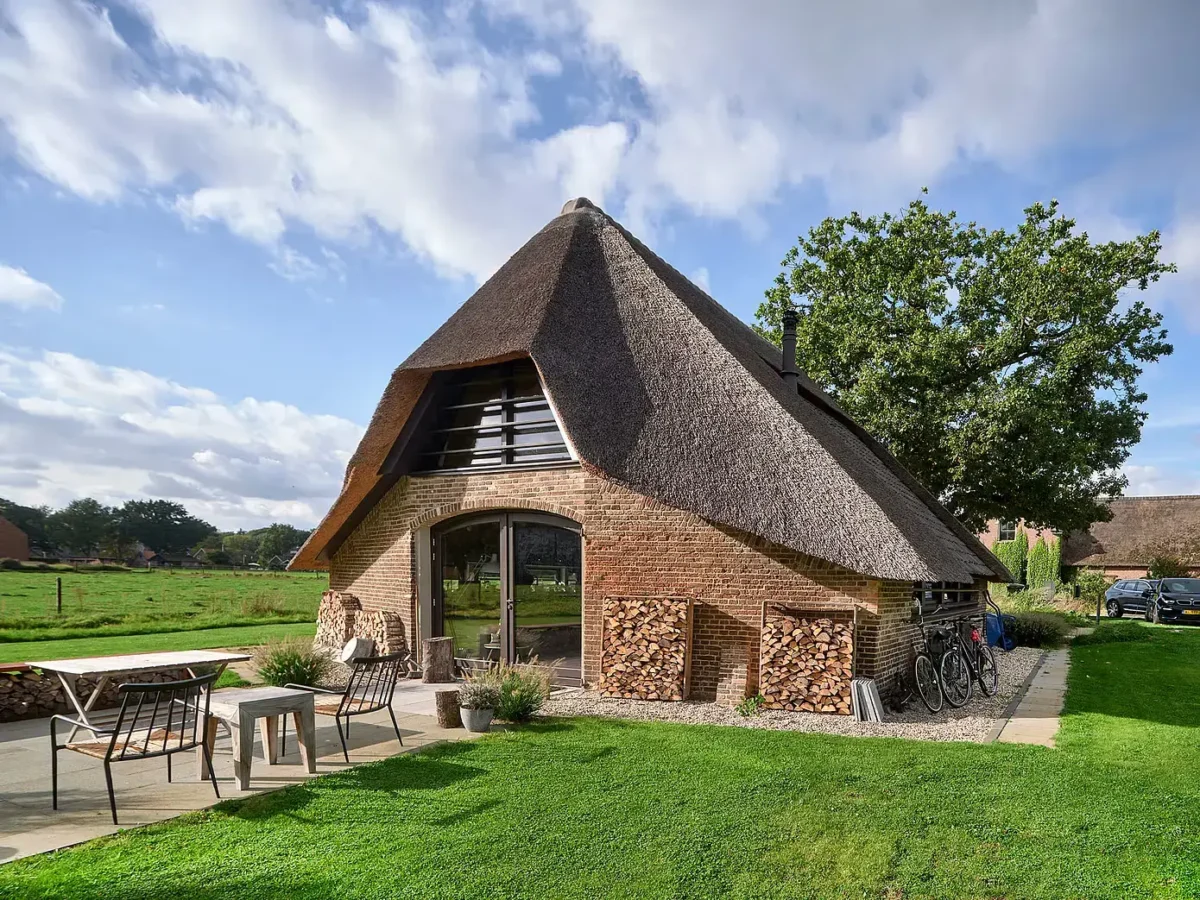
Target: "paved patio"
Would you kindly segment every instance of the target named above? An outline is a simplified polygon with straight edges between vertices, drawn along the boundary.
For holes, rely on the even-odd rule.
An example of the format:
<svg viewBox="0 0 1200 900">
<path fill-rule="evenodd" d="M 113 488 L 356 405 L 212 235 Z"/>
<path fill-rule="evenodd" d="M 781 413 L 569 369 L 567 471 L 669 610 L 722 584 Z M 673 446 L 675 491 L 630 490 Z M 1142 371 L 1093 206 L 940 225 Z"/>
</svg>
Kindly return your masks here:
<svg viewBox="0 0 1200 900">
<path fill-rule="evenodd" d="M 162 758 L 117 763 L 112 767 L 120 826 L 112 825 L 101 761 L 70 751 L 60 751 L 59 810 L 51 810 L 49 719 L 0 724 L 0 864 L 23 856 L 61 848 L 132 826 L 164 820 L 218 803 L 208 782 L 199 782 L 193 753 L 178 754 L 174 760 L 174 783 L 167 784 L 165 762 Z M 405 746 L 399 746 L 386 711 L 354 718 L 349 741 L 350 766 L 415 750 L 436 742 L 474 737 L 461 728 L 448 730 L 437 727 L 433 691 L 446 686 L 407 681 L 398 684 L 393 705 Z M 250 791 L 238 791 L 233 775 L 231 749 L 227 730 L 219 729 L 214 763 L 222 799 L 245 797 L 299 783 L 311 777 L 302 767 L 293 729 L 289 728 L 287 751 L 276 766 L 268 766 L 263 758 L 260 735 L 256 738 Z M 332 718 L 316 717 L 317 776 L 347 768 Z"/>
</svg>

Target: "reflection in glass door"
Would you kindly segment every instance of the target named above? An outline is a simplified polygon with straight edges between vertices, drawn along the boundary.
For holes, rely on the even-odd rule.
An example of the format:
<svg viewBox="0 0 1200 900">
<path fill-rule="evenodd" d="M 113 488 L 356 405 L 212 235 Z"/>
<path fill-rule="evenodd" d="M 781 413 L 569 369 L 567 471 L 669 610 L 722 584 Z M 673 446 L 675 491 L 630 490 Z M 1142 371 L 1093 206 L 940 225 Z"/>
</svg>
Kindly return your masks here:
<svg viewBox="0 0 1200 900">
<path fill-rule="evenodd" d="M 543 521 L 522 521 L 518 519 L 511 523 L 512 563 L 510 567 L 513 603 L 513 658 L 523 662 L 535 659 L 542 664 L 551 666 L 555 682 L 578 684 L 581 678 L 582 626 L 581 537 L 577 531 Z"/>
<path fill-rule="evenodd" d="M 538 662 L 551 667 L 556 683 L 579 684 L 582 676 L 582 544 L 578 526 L 563 518 L 532 513 L 505 513 L 474 516 L 452 521 L 435 530 L 433 537 L 433 566 L 440 577 L 435 579 L 434 633 L 454 638 L 454 655 L 462 671 L 502 661 Z"/>
<path fill-rule="evenodd" d="M 497 661 L 504 658 L 502 645 L 503 623 L 501 596 L 501 517 L 450 529 L 441 533 L 437 542 L 436 564 L 440 570 L 441 635 L 454 638 L 454 657 L 459 660 Z"/>
</svg>

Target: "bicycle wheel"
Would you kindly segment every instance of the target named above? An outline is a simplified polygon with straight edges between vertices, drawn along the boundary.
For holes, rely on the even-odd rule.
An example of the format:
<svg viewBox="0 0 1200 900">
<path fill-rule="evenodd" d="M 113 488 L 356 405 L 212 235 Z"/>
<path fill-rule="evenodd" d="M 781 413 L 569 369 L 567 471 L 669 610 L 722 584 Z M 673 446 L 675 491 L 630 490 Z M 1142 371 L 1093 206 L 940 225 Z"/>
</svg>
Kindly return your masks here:
<svg viewBox="0 0 1200 900">
<path fill-rule="evenodd" d="M 970 699 L 972 691 L 972 677 L 967 659 L 960 646 L 956 645 L 948 649 L 940 661 L 940 673 L 942 690 L 946 700 L 952 707 L 961 707 Z"/>
<path fill-rule="evenodd" d="M 916 658 L 914 665 L 914 678 L 918 692 L 925 706 L 933 713 L 939 712 L 943 707 L 944 699 L 932 659 L 925 653 L 919 653 Z"/>
<path fill-rule="evenodd" d="M 976 649 L 977 674 L 981 690 L 987 696 L 994 696 L 998 691 L 999 684 L 998 679 L 998 668 L 994 654 L 991 647 L 985 643 L 980 643 Z"/>
</svg>

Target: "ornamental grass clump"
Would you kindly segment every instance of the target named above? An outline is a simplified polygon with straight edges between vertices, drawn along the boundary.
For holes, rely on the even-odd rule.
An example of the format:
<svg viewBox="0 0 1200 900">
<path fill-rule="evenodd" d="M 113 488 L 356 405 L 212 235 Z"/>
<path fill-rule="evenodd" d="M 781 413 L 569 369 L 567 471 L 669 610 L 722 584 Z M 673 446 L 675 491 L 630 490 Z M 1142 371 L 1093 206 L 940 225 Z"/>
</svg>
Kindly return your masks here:
<svg viewBox="0 0 1200 900">
<path fill-rule="evenodd" d="M 281 687 L 287 684 L 318 685 L 328 676 L 332 668 L 332 661 L 330 657 L 313 648 L 310 640 L 303 638 L 290 638 L 279 641 L 270 642 L 256 649 L 253 658 L 254 665 L 260 676 L 266 684 Z"/>
<path fill-rule="evenodd" d="M 459 705 L 462 709 L 473 710 L 495 710 L 500 702 L 500 690 L 496 685 L 476 680 L 466 682 L 459 687 L 458 692 Z"/>
<path fill-rule="evenodd" d="M 496 717 L 509 722 L 518 723 L 528 722 L 542 707 L 551 694 L 550 669 L 532 660 L 528 663 L 501 664 L 471 678 L 468 683 L 494 685 L 499 691 L 499 698 L 495 710 Z"/>
</svg>

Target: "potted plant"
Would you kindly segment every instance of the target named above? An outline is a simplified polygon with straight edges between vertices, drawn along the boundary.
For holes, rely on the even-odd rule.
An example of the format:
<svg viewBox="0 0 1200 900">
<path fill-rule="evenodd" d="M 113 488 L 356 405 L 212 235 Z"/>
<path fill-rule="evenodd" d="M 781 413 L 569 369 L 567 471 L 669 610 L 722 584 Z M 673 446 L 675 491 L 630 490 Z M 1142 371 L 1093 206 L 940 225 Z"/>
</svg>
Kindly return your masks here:
<svg viewBox="0 0 1200 900">
<path fill-rule="evenodd" d="M 500 699 L 500 691 L 496 685 L 476 682 L 466 682 L 459 687 L 459 703 L 465 728 L 470 732 L 478 733 L 487 732 L 493 717 L 495 709 Z"/>
</svg>

